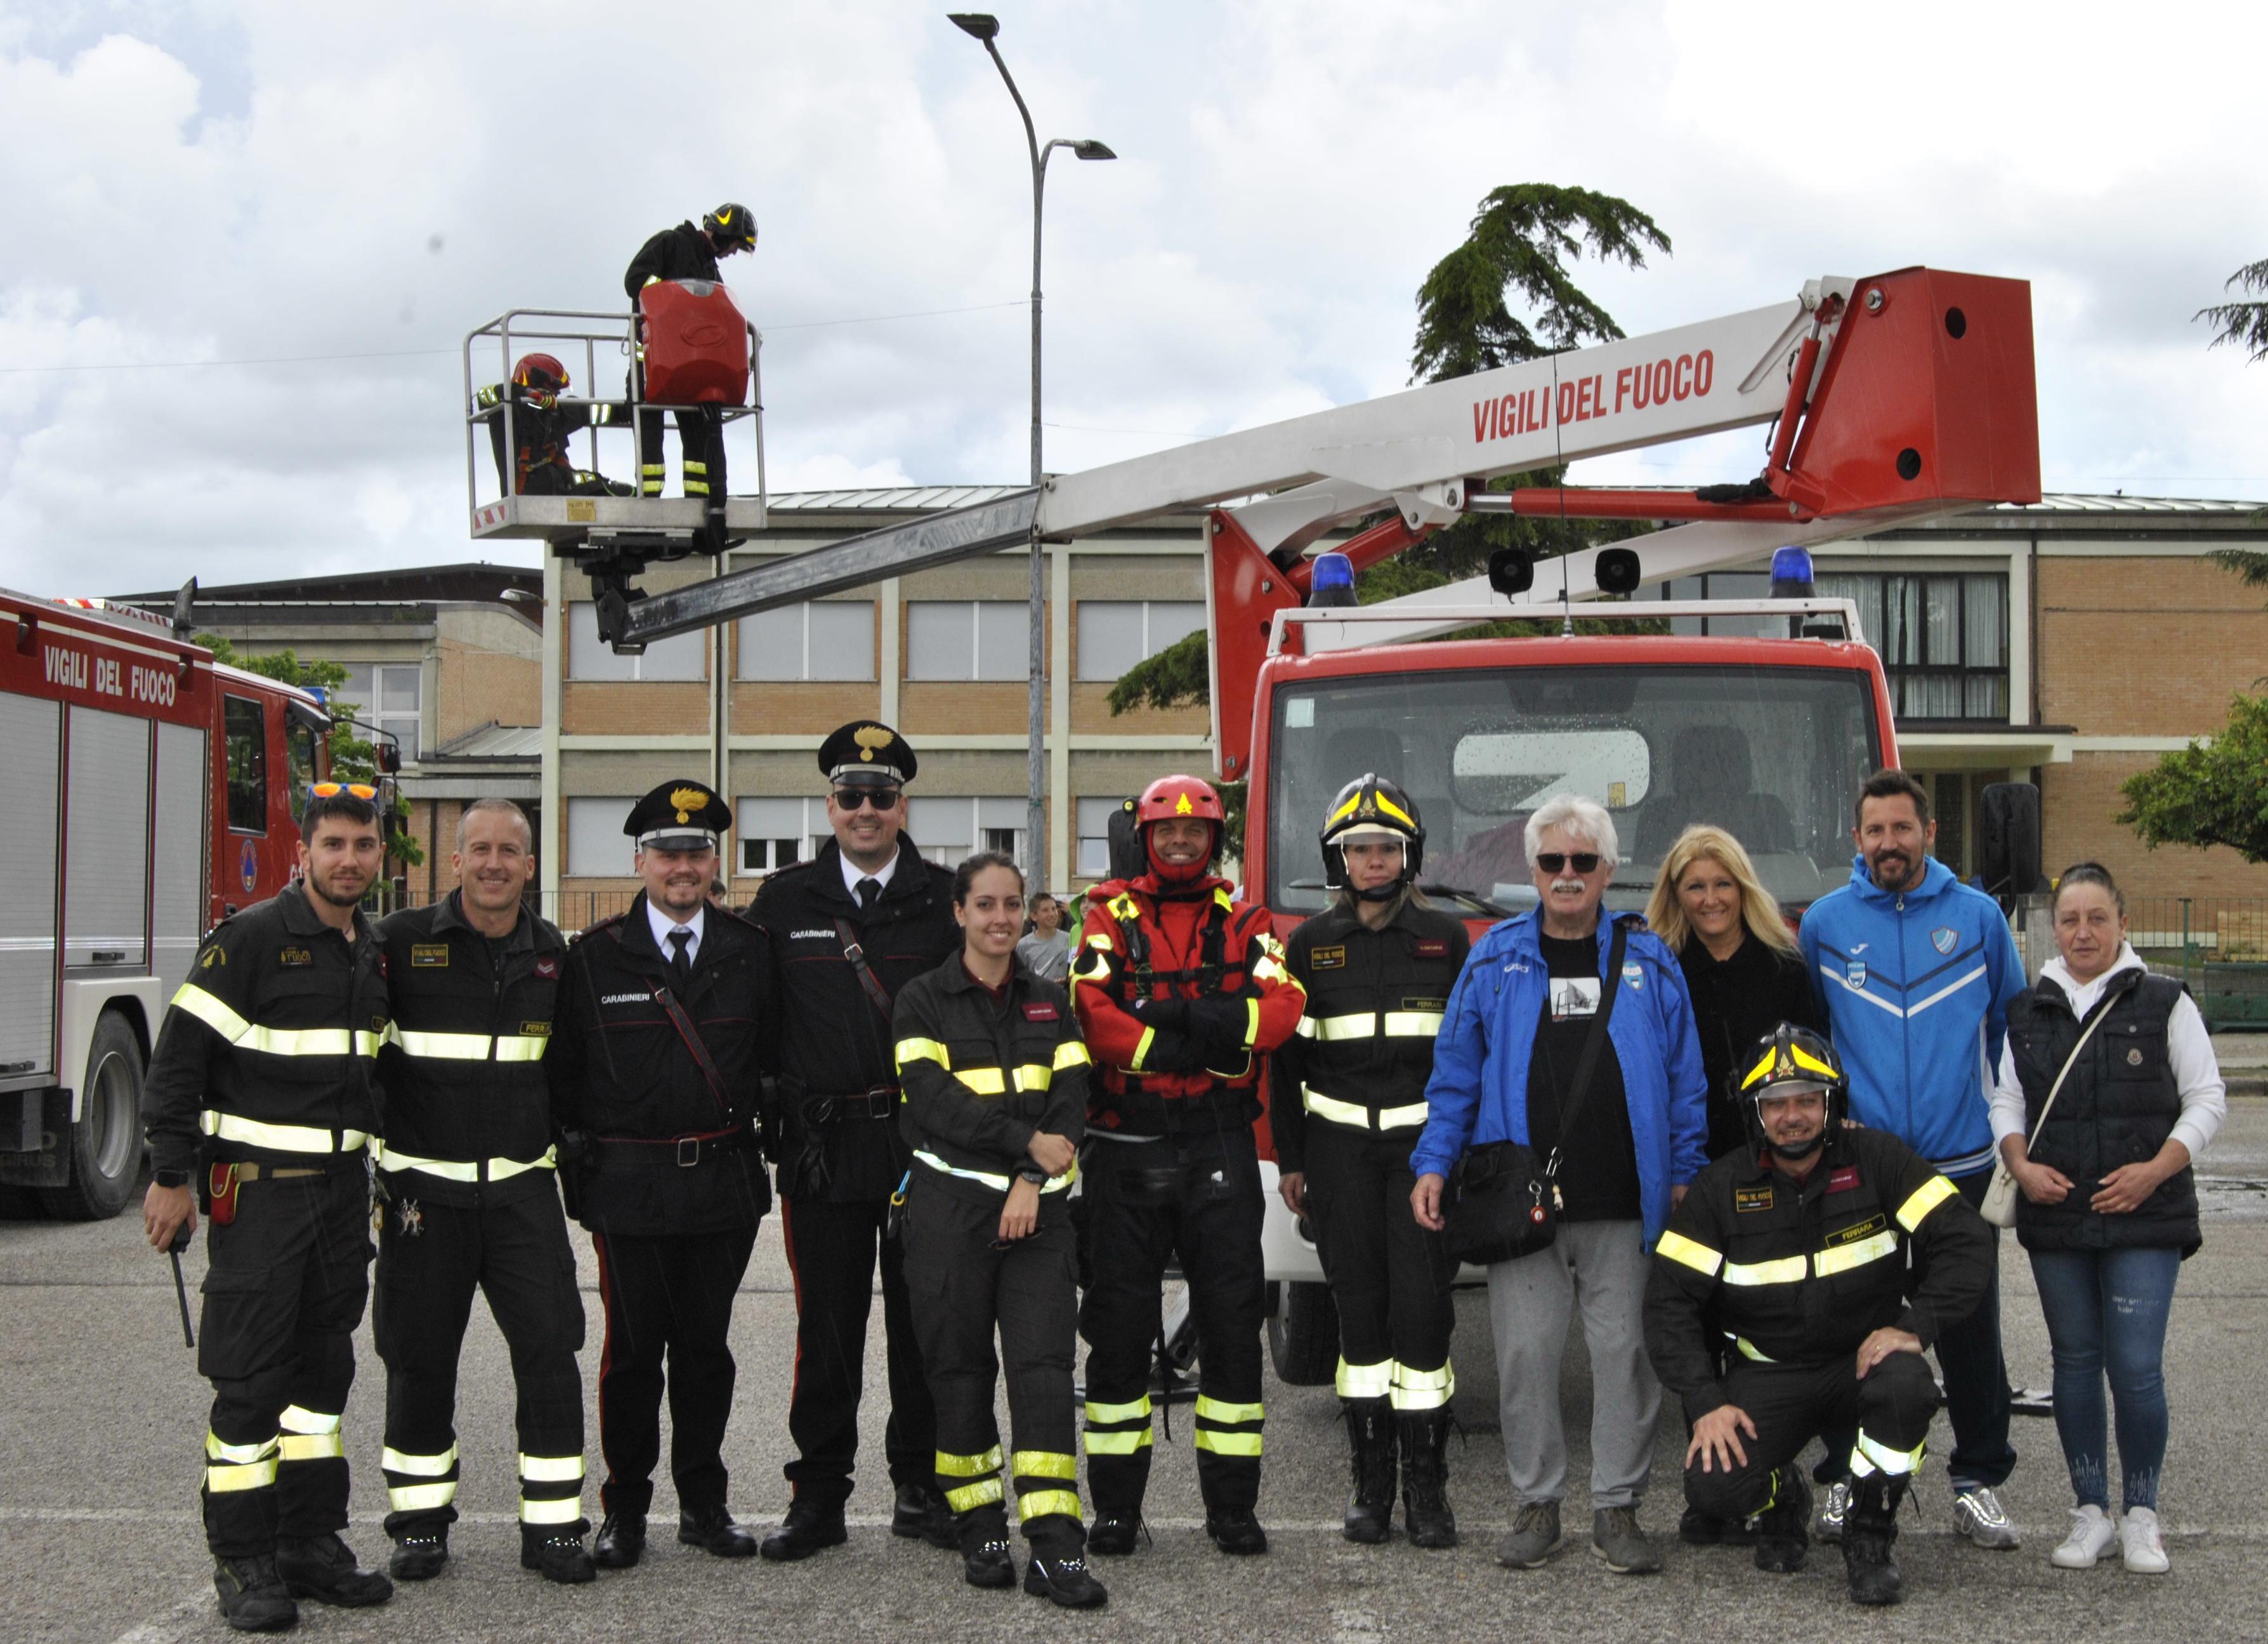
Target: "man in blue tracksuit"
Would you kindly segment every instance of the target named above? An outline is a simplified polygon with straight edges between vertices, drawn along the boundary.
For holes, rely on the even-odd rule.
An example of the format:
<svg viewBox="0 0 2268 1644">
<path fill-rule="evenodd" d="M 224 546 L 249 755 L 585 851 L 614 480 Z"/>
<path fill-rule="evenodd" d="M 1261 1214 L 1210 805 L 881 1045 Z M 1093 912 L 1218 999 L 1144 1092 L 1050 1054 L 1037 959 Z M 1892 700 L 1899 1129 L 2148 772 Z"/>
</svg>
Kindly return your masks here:
<svg viewBox="0 0 2268 1644">
<path fill-rule="evenodd" d="M 1926 789 L 1904 771 L 1880 770 L 1864 783 L 1855 806 L 1857 855 L 1850 884 L 1814 902 L 1802 918 L 1799 944 L 1826 1006 L 1832 1039 L 1851 1078 L 1851 1117 L 1897 1136 L 1954 1183 L 1972 1207 L 1981 1202 L 1994 1163 L 1987 1104 L 2005 1034 L 2007 1006 L 2028 985 L 2022 964 L 2000 907 L 1929 855 L 1936 836 Z M 1994 1494 L 2015 1465 L 2009 1434 L 2010 1400 L 2001 1349 L 1997 1266 L 1983 1302 L 1965 1322 L 1942 1330 L 1936 1344 L 1955 1442 L 1948 1464 L 1959 1530 L 1979 1545 L 2002 1550 L 2018 1545 L 2018 1535 Z M 1839 1538 L 1847 1485 L 1831 1487 L 1820 1522 L 1822 1538 Z"/>
</svg>

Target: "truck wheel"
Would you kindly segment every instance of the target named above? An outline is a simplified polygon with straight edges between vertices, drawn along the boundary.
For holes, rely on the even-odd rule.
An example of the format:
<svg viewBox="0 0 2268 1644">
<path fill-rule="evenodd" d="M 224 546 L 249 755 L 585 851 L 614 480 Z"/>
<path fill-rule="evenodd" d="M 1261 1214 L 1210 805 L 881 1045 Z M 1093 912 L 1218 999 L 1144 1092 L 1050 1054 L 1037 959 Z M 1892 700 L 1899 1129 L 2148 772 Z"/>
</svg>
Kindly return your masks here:
<svg viewBox="0 0 2268 1644">
<path fill-rule="evenodd" d="M 1339 1347 L 1337 1312 L 1327 1284 L 1317 1282 L 1270 1283 L 1277 1304 L 1270 1308 L 1266 1327 L 1271 1360 L 1278 1380 L 1291 1386 L 1322 1386 L 1334 1383 Z"/>
<path fill-rule="evenodd" d="M 67 1145 L 70 1179 L 65 1186 L 37 1190 L 48 1214 L 59 1219 L 86 1221 L 113 1218 L 125 1207 L 140 1176 L 144 1146 L 141 1109 L 144 1067 L 138 1039 L 120 1013 L 107 1010 L 99 1018 L 90 1045 L 80 1115 Z"/>
</svg>

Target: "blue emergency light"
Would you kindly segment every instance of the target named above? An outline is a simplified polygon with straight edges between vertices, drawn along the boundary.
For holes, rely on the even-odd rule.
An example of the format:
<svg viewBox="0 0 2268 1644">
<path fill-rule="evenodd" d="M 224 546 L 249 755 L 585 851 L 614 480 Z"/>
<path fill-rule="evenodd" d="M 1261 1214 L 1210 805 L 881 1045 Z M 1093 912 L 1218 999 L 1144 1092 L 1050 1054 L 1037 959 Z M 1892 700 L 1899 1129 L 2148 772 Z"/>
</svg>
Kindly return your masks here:
<svg viewBox="0 0 2268 1644">
<path fill-rule="evenodd" d="M 1798 546 L 1787 546 L 1775 549 L 1771 564 L 1771 597 L 1777 598 L 1809 598 L 1815 593 L 1814 564 L 1808 550 Z"/>
<path fill-rule="evenodd" d="M 311 686 L 304 687 L 318 704 L 328 711 L 330 706 L 332 693 L 329 687 L 318 686 Z"/>
<path fill-rule="evenodd" d="M 1312 562 L 1311 591 L 1306 604 L 1310 607 L 1354 606 L 1358 602 L 1353 585 L 1353 573 L 1351 560 L 1343 553 L 1325 553 L 1316 556 Z"/>
</svg>

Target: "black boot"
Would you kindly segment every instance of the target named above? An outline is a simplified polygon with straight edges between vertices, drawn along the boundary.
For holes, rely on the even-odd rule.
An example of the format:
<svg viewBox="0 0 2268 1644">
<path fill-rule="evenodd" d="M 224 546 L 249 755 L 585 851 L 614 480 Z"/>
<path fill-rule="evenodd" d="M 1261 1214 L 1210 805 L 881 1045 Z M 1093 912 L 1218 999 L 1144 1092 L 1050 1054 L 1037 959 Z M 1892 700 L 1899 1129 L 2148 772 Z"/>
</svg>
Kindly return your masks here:
<svg viewBox="0 0 2268 1644">
<path fill-rule="evenodd" d="M 1754 1520 L 1756 1527 L 1755 1565 L 1758 1570 L 1771 1574 L 1793 1574 L 1800 1569 L 1805 1560 L 1809 1539 L 1808 1528 L 1812 1498 L 1809 1487 L 1800 1467 L 1786 1465 L 1776 1470 L 1771 1502 Z"/>
<path fill-rule="evenodd" d="M 1087 1552 L 1098 1555 L 1114 1557 L 1128 1556 L 1134 1552 L 1141 1520 L 1138 1508 L 1119 1512 L 1108 1511 L 1099 1508 L 1088 1532 Z"/>
<path fill-rule="evenodd" d="M 682 1545 L 696 1547 L 721 1559 L 736 1559 L 755 1555 L 760 1545 L 755 1531 L 734 1522 L 723 1503 L 706 1508 L 689 1510 L 681 1508 L 677 1539 Z"/>
<path fill-rule="evenodd" d="M 1381 1544 L 1388 1540 L 1395 1486 L 1395 1425 L 1386 1398 L 1346 1399 L 1344 1409 L 1351 1442 L 1352 1491 L 1344 1516 L 1343 1533 L 1348 1541 L 1367 1545 Z"/>
<path fill-rule="evenodd" d="M 965 1545 L 953 1514 L 941 1492 L 934 1486 L 917 1483 L 895 1486 L 891 1533 L 900 1538 L 922 1539 L 940 1549 L 951 1550 Z"/>
<path fill-rule="evenodd" d="M 608 1568 L 630 1568 L 639 1563 L 646 1542 L 646 1521 L 644 1515 L 623 1512 L 607 1513 L 594 1542 L 593 1559 L 597 1566 Z"/>
<path fill-rule="evenodd" d="M 1005 1510 L 998 1505 L 989 1504 L 954 1516 L 954 1526 L 963 1559 L 965 1581 L 971 1586 L 988 1589 L 1011 1589 L 1016 1584 L 1017 1573 L 1010 1548 Z"/>
<path fill-rule="evenodd" d="M 1208 1510 L 1204 1528 L 1208 1536 L 1223 1553 L 1239 1556 L 1263 1554 L 1269 1550 L 1266 1534 L 1251 1508 L 1228 1508 Z"/>
<path fill-rule="evenodd" d="M 386 1574 L 360 1570 L 350 1550 L 335 1532 L 316 1537 L 280 1539 L 276 1561 L 276 1571 L 292 1597 L 315 1599 L 335 1607 L 354 1608 L 382 1604 L 392 1596 L 393 1583 Z"/>
<path fill-rule="evenodd" d="M 1895 1513 L 1909 1482 L 1904 1476 L 1891 1477 L 1877 1472 L 1853 1482 L 1843 1545 L 1851 1598 L 1861 1605 L 1885 1606 L 1900 1603 L 1904 1596 L 1904 1582 L 1892 1552 L 1896 1536 Z"/>
<path fill-rule="evenodd" d="M 449 1556 L 446 1526 L 428 1525 L 409 1530 L 397 1537 L 388 1566 L 391 1575 L 396 1582 L 420 1582 L 435 1578 L 446 1565 Z"/>
<path fill-rule="evenodd" d="M 523 1568 L 535 1571 L 556 1584 L 581 1584 L 595 1581 L 596 1570 L 593 1556 L 585 1546 L 578 1526 L 572 1523 L 557 1525 L 522 1525 L 520 1561 Z"/>
<path fill-rule="evenodd" d="M 1073 1609 L 1101 1608 L 1108 1602 L 1108 1591 L 1092 1576 L 1078 1545 L 1033 1547 L 1023 1579 L 1024 1590 L 1030 1595 L 1046 1597 L 1060 1607 Z"/>
<path fill-rule="evenodd" d="M 268 1556 L 215 1560 L 214 1583 L 222 1612 L 231 1628 L 252 1633 L 288 1630 L 297 1623 L 298 1607 L 277 1573 L 274 1558 Z"/>
<path fill-rule="evenodd" d="M 1449 1411 L 1444 1407 L 1398 1416 L 1403 1457 L 1403 1493 L 1405 1528 L 1412 1545 L 1423 1548 L 1447 1548 L 1456 1546 L 1459 1538 L 1454 1514 L 1446 1498 L 1446 1453 L 1449 1427 Z"/>
<path fill-rule="evenodd" d="M 781 1526 L 761 1542 L 761 1555 L 769 1561 L 796 1561 L 848 1540 L 842 1505 L 824 1506 L 799 1499 L 792 1501 Z"/>
</svg>

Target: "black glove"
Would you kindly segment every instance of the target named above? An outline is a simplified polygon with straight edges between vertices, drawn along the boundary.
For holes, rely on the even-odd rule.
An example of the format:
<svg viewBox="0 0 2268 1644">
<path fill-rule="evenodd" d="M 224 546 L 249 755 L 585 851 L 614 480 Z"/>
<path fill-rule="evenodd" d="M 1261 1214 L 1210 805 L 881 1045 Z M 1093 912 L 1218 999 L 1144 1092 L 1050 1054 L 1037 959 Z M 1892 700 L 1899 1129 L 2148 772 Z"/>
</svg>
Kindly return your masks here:
<svg viewBox="0 0 2268 1644">
<path fill-rule="evenodd" d="M 1147 1027 L 1164 1032 L 1184 1034 L 1189 1031 L 1190 1002 L 1178 998 L 1138 998 L 1131 1002 L 1130 1011 Z"/>
<path fill-rule="evenodd" d="M 1241 997 L 1209 997 L 1187 1002 L 1188 1032 L 1217 1058 L 1246 1053 L 1246 1039 L 1251 1020 L 1247 1001 Z"/>
<path fill-rule="evenodd" d="M 1197 1040 L 1181 1033 L 1161 1029 L 1156 1031 L 1140 1071 L 1145 1073 L 1188 1074 L 1207 1071 L 1207 1053 Z"/>
</svg>

